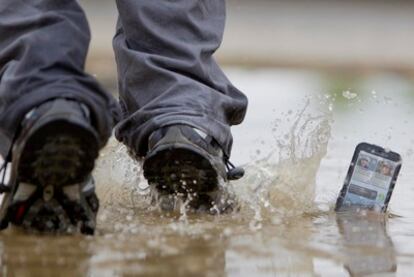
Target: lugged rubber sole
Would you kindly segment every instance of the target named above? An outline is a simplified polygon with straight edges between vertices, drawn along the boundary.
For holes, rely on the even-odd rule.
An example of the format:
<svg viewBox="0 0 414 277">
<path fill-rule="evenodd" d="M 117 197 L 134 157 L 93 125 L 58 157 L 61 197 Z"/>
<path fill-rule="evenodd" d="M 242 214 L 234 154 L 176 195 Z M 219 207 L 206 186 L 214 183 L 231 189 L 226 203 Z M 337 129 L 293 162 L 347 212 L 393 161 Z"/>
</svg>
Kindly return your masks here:
<svg viewBox="0 0 414 277">
<path fill-rule="evenodd" d="M 19 181 L 38 185 L 47 186 L 51 185 L 56 186 L 62 186 L 82 182 L 94 168 L 94 164 L 99 152 L 97 140 L 89 131 L 77 125 L 62 121 L 56 121 L 45 126 L 36 131 L 28 140 L 23 149 L 18 168 Z"/>
<path fill-rule="evenodd" d="M 175 145 L 163 145 L 158 149 L 154 149 L 149 156 L 145 159 L 143 167 L 144 172 L 144 176 L 148 181 L 149 184 L 155 186 L 158 191 L 163 194 L 168 194 L 181 193 L 185 194 L 192 193 L 198 194 L 207 193 L 213 191 L 217 188 L 218 180 L 218 176 L 217 171 L 206 157 L 197 152 Z"/>
<path fill-rule="evenodd" d="M 169 212 L 176 210 L 180 199 L 186 202 L 186 209 L 190 211 L 214 214 L 228 213 L 237 209 L 237 202 L 233 193 L 229 191 L 226 187 L 220 186 L 217 171 L 206 157 L 187 148 L 181 148 L 175 144 L 173 146 L 163 145 L 162 148 L 153 151 L 146 159 L 143 166 L 144 172 L 144 176 L 155 190 L 151 196 L 153 204 L 157 205 L 162 211 Z"/>
<path fill-rule="evenodd" d="M 82 233 L 93 234 L 96 223 L 96 214 L 99 206 L 99 202 L 95 194 L 94 189 L 90 190 L 84 195 L 80 184 L 87 179 L 94 167 L 95 160 L 98 156 L 99 148 L 97 137 L 94 132 L 83 126 L 64 120 L 56 120 L 38 128 L 32 133 L 22 147 L 20 157 L 12 169 L 17 177 L 16 184 L 13 190 L 13 196 L 21 186 L 29 184 L 35 187 L 35 191 L 24 201 L 14 201 L 13 197 L 7 213 L 7 220 L 14 224 L 31 230 L 43 232 L 64 231 L 71 227 L 80 228 Z M 66 188 L 75 185 L 79 197 L 72 199 L 65 192 Z"/>
</svg>

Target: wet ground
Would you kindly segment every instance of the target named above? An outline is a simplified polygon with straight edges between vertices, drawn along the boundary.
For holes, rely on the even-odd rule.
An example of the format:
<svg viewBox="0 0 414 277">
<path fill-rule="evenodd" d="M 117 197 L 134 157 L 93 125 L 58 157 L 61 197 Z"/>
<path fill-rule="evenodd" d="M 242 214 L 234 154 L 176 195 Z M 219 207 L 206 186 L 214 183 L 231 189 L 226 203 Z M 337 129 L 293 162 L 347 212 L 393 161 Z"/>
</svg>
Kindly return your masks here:
<svg viewBox="0 0 414 277">
<path fill-rule="evenodd" d="M 227 68 L 230 79 L 250 97 L 250 108 L 245 124 L 233 128 L 235 140 L 233 159 L 235 163 L 246 165 L 248 177 L 231 185 L 240 200 L 240 212 L 217 216 L 188 214 L 184 212 L 165 214 L 150 206 L 146 195 L 146 185 L 141 176 L 139 164 L 132 162 L 126 154 L 124 148 L 112 140 L 101 156 L 96 173 L 102 205 L 97 235 L 93 237 L 73 236 L 58 237 L 29 235 L 16 230 L 9 230 L 0 234 L 0 275 L 5 276 L 210 276 L 355 276 L 365 275 L 380 276 L 410 276 L 414 266 L 414 189 L 412 185 L 414 164 L 414 81 L 390 73 L 348 77 L 301 71 L 268 69 L 264 70 Z M 391 217 L 363 214 L 356 216 L 337 216 L 332 210 L 355 147 L 361 140 L 389 147 L 401 153 L 404 159 L 402 171 L 390 204 Z"/>
</svg>

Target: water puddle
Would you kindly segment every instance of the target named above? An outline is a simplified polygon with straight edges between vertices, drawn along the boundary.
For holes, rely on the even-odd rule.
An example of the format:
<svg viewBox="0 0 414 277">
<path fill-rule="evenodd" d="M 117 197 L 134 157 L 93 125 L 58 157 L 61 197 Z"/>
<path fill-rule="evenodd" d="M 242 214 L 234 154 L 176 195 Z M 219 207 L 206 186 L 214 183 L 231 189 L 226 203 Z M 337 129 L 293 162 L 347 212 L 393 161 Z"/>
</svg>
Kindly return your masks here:
<svg viewBox="0 0 414 277">
<path fill-rule="evenodd" d="M 403 93 L 407 87 L 392 78 L 385 83 L 396 82 L 399 86 L 400 96 L 392 96 L 382 91 L 384 78 L 366 80 L 356 88 L 345 88 L 335 93 L 323 93 L 323 78 L 315 73 L 280 71 L 247 71 L 232 69 L 229 74 L 251 97 L 251 114 L 244 125 L 233 129 L 236 138 L 233 155 L 236 161 L 245 165 L 246 178 L 229 184 L 239 200 L 240 209 L 236 212 L 216 215 L 191 213 L 186 211 L 184 202 L 175 212 L 165 213 L 151 203 L 151 192 L 142 176 L 140 163 L 132 160 L 124 147 L 112 139 L 101 155 L 95 173 L 102 208 L 98 216 L 98 229 L 96 237 L 70 236 L 59 237 L 28 235 L 15 230 L 9 230 L 0 234 L 1 276 L 47 276 L 51 275 L 124 276 L 148 275 L 152 276 L 173 275 L 238 276 L 332 276 L 391 275 L 408 276 L 414 266 L 413 222 L 414 191 L 409 184 L 414 176 L 410 170 L 414 164 L 412 150 L 414 142 L 407 137 L 414 127 L 409 115 L 414 100 Z M 332 210 L 356 144 L 365 139 L 382 145 L 397 146 L 396 150 L 405 155 L 404 167 L 391 204 L 391 211 L 401 217 L 388 218 L 369 214 L 350 215 L 336 215 Z M 266 103 L 268 96 L 272 93 L 276 103 Z M 282 97 L 275 90 L 293 92 Z M 365 87 L 370 89 L 367 93 L 361 94 Z M 259 86 L 263 92 L 255 92 Z M 375 126 L 379 121 L 383 126 Z"/>
</svg>

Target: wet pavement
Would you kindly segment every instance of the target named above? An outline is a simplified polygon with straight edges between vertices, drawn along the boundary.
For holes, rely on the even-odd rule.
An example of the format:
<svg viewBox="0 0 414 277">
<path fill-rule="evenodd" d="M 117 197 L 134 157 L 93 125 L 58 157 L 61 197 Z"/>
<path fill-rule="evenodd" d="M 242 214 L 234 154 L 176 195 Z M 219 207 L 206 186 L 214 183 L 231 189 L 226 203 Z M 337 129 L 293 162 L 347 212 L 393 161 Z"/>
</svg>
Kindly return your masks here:
<svg viewBox="0 0 414 277">
<path fill-rule="evenodd" d="M 0 234 L 0 275 L 5 276 L 293 276 L 410 276 L 414 266 L 414 189 L 411 185 L 414 178 L 414 124 L 412 107 L 414 103 L 414 82 L 397 75 L 381 74 L 361 76 L 337 76 L 314 72 L 295 70 L 226 68 L 229 78 L 250 97 L 250 108 L 245 124 L 233 128 L 235 140 L 233 159 L 235 164 L 244 164 L 247 169 L 247 177 L 231 185 L 240 200 L 241 211 L 219 216 L 189 214 L 182 212 L 166 214 L 150 205 L 140 166 L 128 157 L 124 148 L 113 139 L 102 153 L 95 174 L 102 205 L 96 236 L 44 236 L 25 234 L 18 230 L 8 230 Z M 337 216 L 332 210 L 356 145 L 362 140 L 389 147 L 403 155 L 403 168 L 390 205 L 391 215 L 386 217 L 369 214 Z"/>
</svg>

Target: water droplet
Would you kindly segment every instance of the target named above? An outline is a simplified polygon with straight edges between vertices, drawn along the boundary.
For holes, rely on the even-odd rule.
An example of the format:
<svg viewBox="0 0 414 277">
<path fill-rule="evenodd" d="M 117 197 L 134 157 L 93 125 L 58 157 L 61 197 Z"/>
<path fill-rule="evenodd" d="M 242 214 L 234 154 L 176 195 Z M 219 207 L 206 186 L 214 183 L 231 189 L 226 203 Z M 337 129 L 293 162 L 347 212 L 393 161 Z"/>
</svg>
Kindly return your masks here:
<svg viewBox="0 0 414 277">
<path fill-rule="evenodd" d="M 232 235 L 232 231 L 231 228 L 228 227 L 223 230 L 223 234 L 227 237 L 231 236 Z"/>
<path fill-rule="evenodd" d="M 345 98 L 349 100 L 356 98 L 358 95 L 355 93 L 350 92 L 352 91 L 347 90 L 343 92 L 342 95 Z"/>
</svg>

